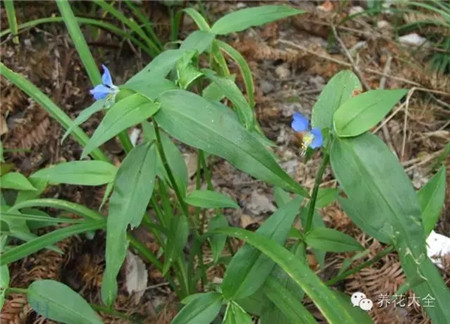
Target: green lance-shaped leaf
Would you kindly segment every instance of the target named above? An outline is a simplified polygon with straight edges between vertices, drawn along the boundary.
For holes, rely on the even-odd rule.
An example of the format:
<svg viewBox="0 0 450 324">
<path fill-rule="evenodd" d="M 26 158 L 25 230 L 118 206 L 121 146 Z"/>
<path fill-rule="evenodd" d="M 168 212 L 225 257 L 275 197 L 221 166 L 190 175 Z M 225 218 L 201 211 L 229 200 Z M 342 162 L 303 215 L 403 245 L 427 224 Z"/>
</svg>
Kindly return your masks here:
<svg viewBox="0 0 450 324">
<path fill-rule="evenodd" d="M 198 11 L 193 8 L 187 8 L 182 10 L 187 14 L 193 19 L 197 26 L 201 31 L 210 31 L 210 29 L 209 25 L 205 19 Z"/>
<path fill-rule="evenodd" d="M 246 313 L 246 311 L 237 303 L 233 301 L 232 301 L 228 303 L 225 314 L 222 324 L 251 324 L 254 322 L 253 321 L 250 315 Z"/>
<path fill-rule="evenodd" d="M 44 191 L 46 189 L 47 185 L 46 181 L 42 179 L 38 179 L 31 177 L 28 180 L 36 190 L 31 190 L 19 191 L 17 197 L 15 201 L 15 205 L 21 202 L 39 197 Z"/>
<path fill-rule="evenodd" d="M 68 237 L 81 233 L 96 230 L 104 227 L 105 223 L 102 219 L 101 221 L 91 221 L 59 229 L 38 237 L 32 239 L 21 245 L 12 247 L 3 253 L 0 259 L 0 265 L 7 264 L 18 260 L 47 247 Z"/>
<path fill-rule="evenodd" d="M 188 304 L 184 306 L 174 319 L 173 318 L 172 324 L 188 324 L 211 323 L 215 319 L 219 312 L 222 306 L 223 298 L 220 293 L 214 292 L 207 292 L 209 293 L 196 294 L 198 295 L 191 297 L 193 298 L 188 297 L 190 300 Z"/>
<path fill-rule="evenodd" d="M 332 252 L 344 252 L 351 251 L 364 250 L 364 248 L 353 238 L 343 233 L 333 229 L 325 228 L 321 228 L 317 227 L 312 229 L 311 231 L 306 234 L 305 239 L 306 243 L 313 248 L 320 250 Z"/>
<path fill-rule="evenodd" d="M 246 245 L 239 250 L 232 259 L 226 271 L 222 285 L 222 291 L 224 296 L 228 299 L 240 299 L 251 295 L 259 289 L 271 272 L 275 264 L 272 260 L 252 246 Z M 299 208 L 302 198 L 298 197 L 275 212 L 257 231 L 260 234 L 268 237 L 272 239 L 280 245 L 284 244 L 288 234 Z"/>
<path fill-rule="evenodd" d="M 167 75 L 174 67 L 177 61 L 182 57 L 186 50 L 178 49 L 174 49 L 172 50 L 167 50 L 163 52 L 157 56 L 146 66 L 140 71 L 128 80 L 126 84 L 135 83 L 143 81 L 145 82 L 149 80 L 155 79 L 159 80 L 164 79 Z"/>
<path fill-rule="evenodd" d="M 178 89 L 174 82 L 163 78 L 156 79 L 155 77 L 150 79 L 140 80 L 131 82 L 127 82 L 125 85 L 120 86 L 121 92 L 116 96 L 119 97 L 123 91 L 125 92 L 130 90 L 144 96 L 150 100 L 155 100 L 165 91 L 169 90 Z"/>
<path fill-rule="evenodd" d="M 442 166 L 435 176 L 429 180 L 427 184 L 425 185 L 419 190 L 418 195 L 422 213 L 422 220 L 426 238 L 434 228 L 439 218 L 441 212 L 444 205 L 445 197 L 446 185 L 445 166 Z"/>
<path fill-rule="evenodd" d="M 183 197 L 185 194 L 188 183 L 188 172 L 185 160 L 179 148 L 173 142 L 170 138 L 165 132 L 160 131 L 161 143 L 163 147 L 169 167 L 174 177 L 178 187 L 182 192 Z M 142 125 L 144 136 L 147 141 L 156 141 L 156 137 L 155 130 L 153 126 L 150 122 L 144 121 Z M 157 153 L 158 157 L 157 162 L 157 174 L 160 179 L 165 179 L 167 183 L 171 183 L 169 177 L 158 152 Z"/>
<path fill-rule="evenodd" d="M 187 195 L 185 202 L 193 206 L 205 208 L 239 208 L 239 205 L 235 202 L 229 197 L 221 193 L 208 190 L 194 190 Z"/>
<path fill-rule="evenodd" d="M 209 32 L 199 30 L 190 34 L 182 43 L 180 47 L 180 49 L 187 50 L 195 50 L 200 54 L 204 52 L 205 51 L 209 51 L 210 48 L 213 40 L 214 40 L 215 36 L 216 35 Z"/>
<path fill-rule="evenodd" d="M 91 324 L 99 324 L 103 323 L 99 316 L 91 307 L 88 302 L 81 297 L 81 296 L 66 285 L 53 280 L 39 280 L 32 283 L 27 290 L 27 296 L 29 304 L 35 312 L 44 317 L 56 321 L 71 324 L 78 324 L 82 323 Z"/>
<path fill-rule="evenodd" d="M 3 189 L 25 190 L 27 191 L 31 190 L 32 191 L 36 191 L 36 189 L 25 176 L 20 173 L 16 172 L 10 172 L 0 177 L 0 188 Z"/>
<path fill-rule="evenodd" d="M 338 108 L 333 117 L 335 130 L 339 137 L 350 137 L 359 135 L 365 132 L 377 124 L 407 92 L 407 90 L 401 89 L 395 90 L 372 90 L 361 94 L 352 98 L 344 103 Z"/>
<path fill-rule="evenodd" d="M 212 71 L 204 69 L 203 71 L 208 78 L 218 85 L 228 99 L 232 102 L 234 106 L 240 121 L 247 129 L 251 130 L 254 125 L 254 114 L 252 109 L 239 89 L 235 83 L 230 79 L 217 76 Z"/>
<path fill-rule="evenodd" d="M 277 265 L 276 265 L 264 284 L 261 290 L 268 299 L 266 299 L 262 306 L 263 311 L 261 315 L 261 320 L 262 324 L 281 323 L 288 323 L 289 314 L 285 314 L 285 310 L 282 310 L 283 306 L 278 307 L 276 302 L 270 301 L 274 298 L 279 299 L 276 296 L 272 297 L 269 296 L 270 292 L 266 291 L 266 287 L 269 283 L 269 281 L 276 282 L 281 290 L 287 290 L 288 298 L 301 304 L 305 294 L 298 284 L 283 270 Z M 304 241 L 289 248 L 289 251 L 295 255 L 296 259 L 306 264 L 307 264 L 306 247 Z M 297 309 L 302 310 L 302 306 L 295 306 Z"/>
<path fill-rule="evenodd" d="M 420 250 L 425 247 L 420 240 L 423 235 L 420 216 L 420 208 L 416 194 L 409 179 L 395 156 L 379 138 L 372 134 L 367 133 L 351 139 L 335 139 L 331 148 L 331 164 L 336 177 L 348 197 L 348 201 L 354 210 L 359 212 L 359 218 L 353 221 L 365 231 L 367 226 L 380 232 L 389 237 L 389 242 L 395 243 L 400 234 L 410 238 L 412 246 Z M 354 213 L 348 214 L 351 218 Z"/>
<path fill-rule="evenodd" d="M 336 188 L 320 188 L 318 192 L 318 193 L 316 201 L 315 208 L 319 208 L 319 209 L 327 206 L 331 204 L 336 200 L 339 193 L 339 190 Z"/>
<path fill-rule="evenodd" d="M 108 305 L 112 305 L 117 295 L 117 285 L 116 278 L 118 273 L 125 258 L 128 244 L 126 237 L 127 228 L 129 224 L 133 228 L 139 226 L 153 192 L 156 172 L 156 150 L 154 145 L 150 143 L 145 143 L 136 147 L 129 153 L 120 166 L 115 179 L 113 192 L 110 199 L 109 212 L 107 220 L 106 251 L 105 255 L 106 261 L 106 269 L 103 277 L 101 293 L 103 301 Z"/>
<path fill-rule="evenodd" d="M 187 144 L 224 158 L 236 167 L 260 179 L 306 196 L 307 192 L 285 173 L 260 141 L 233 118 L 215 105 L 195 94 L 182 90 L 166 91 L 160 98 L 161 108 L 154 117 L 161 127 L 172 136 Z"/>
<path fill-rule="evenodd" d="M 7 265 L 4 265 L 0 266 L 0 308 L 3 308 L 3 306 L 6 294 L 6 290 L 9 286 L 10 281 L 10 277 L 9 270 Z M 3 246 L 2 249 L 3 251 Z"/>
<path fill-rule="evenodd" d="M 38 179 L 42 179 L 50 184 L 58 184 L 60 183 L 78 185 L 96 186 L 106 184 L 113 181 L 117 170 L 115 166 L 110 163 L 102 161 L 70 161 L 72 162 L 61 163 L 57 165 L 37 171 L 30 177 Z"/>
<path fill-rule="evenodd" d="M 318 127 L 319 129 L 332 128 L 333 124 L 333 116 L 335 112 L 339 107 L 353 96 L 357 92 L 362 90 L 361 84 L 357 76 L 352 72 L 348 70 L 340 72 L 331 78 L 320 94 L 318 99 L 314 105 L 312 111 L 311 121 L 312 127 Z"/>
<path fill-rule="evenodd" d="M 242 75 L 246 91 L 248 98 L 249 105 L 253 108 L 255 104 L 254 99 L 254 86 L 253 77 L 249 66 L 245 59 L 238 51 L 228 44 L 219 40 L 215 40 L 221 50 L 225 52 L 228 56 L 234 60 L 238 66 Z"/>
<path fill-rule="evenodd" d="M 139 94 L 133 94 L 114 104 L 107 112 L 104 118 L 86 145 L 82 153 L 82 158 L 88 155 L 93 150 L 126 129 L 145 120 L 157 112 L 160 104 L 151 102 L 145 97 Z"/>
<path fill-rule="evenodd" d="M 289 323 L 296 323 L 313 324 L 318 323 L 311 314 L 296 297 L 291 291 L 279 283 L 275 278 L 269 277 L 265 283 L 263 289 L 264 293 L 277 308 L 280 309 L 283 314 L 286 318 L 290 320 Z M 271 311 L 272 314 L 276 312 Z"/>
<path fill-rule="evenodd" d="M 215 235 L 210 238 L 210 242 L 211 250 L 213 257 L 213 262 L 215 262 L 216 263 L 219 259 L 225 246 L 226 240 L 226 236 L 224 235 Z M 228 226 L 228 222 L 225 216 L 220 213 L 215 216 L 215 217 L 211 218 L 209 225 L 208 230 L 212 230 L 216 228 L 220 228 Z"/>
<path fill-rule="evenodd" d="M 238 238 L 253 246 L 259 250 L 281 267 L 306 293 L 325 317 L 329 323 L 338 323 L 355 324 L 360 323 L 353 318 L 348 310 L 337 307 L 338 301 L 336 296 L 304 262 L 299 261 L 295 255 L 273 240 L 260 234 L 237 228 L 225 228 L 212 231 L 216 233 L 224 234 Z"/>
<path fill-rule="evenodd" d="M 187 218 L 183 215 L 179 215 L 181 216 L 172 217 L 170 221 L 170 226 L 165 248 L 165 262 L 163 268 L 163 275 L 167 275 L 166 274 L 175 260 L 179 257 L 184 257 L 183 250 L 187 242 L 189 234 L 189 224 Z"/>
<path fill-rule="evenodd" d="M 312 228 L 326 228 L 326 225 L 323 220 L 319 213 L 315 210 L 313 213 L 312 224 Z M 312 251 L 321 268 L 325 267 L 325 263 L 326 251 L 321 250 L 313 248 Z M 306 225 L 308 212 L 309 204 L 306 206 L 301 208 L 300 215 L 301 225 L 302 223 L 302 225 L 304 229 Z"/>
<path fill-rule="evenodd" d="M 418 199 L 410 181 L 399 162 L 382 141 L 374 135 L 369 133 L 350 139 L 335 139 L 331 148 L 331 165 L 337 178 L 349 199 L 340 199 L 349 216 L 365 231 L 377 238 L 393 244 L 399 253 L 403 269 L 409 282 L 417 295 L 422 299 L 428 295 L 436 299 L 436 307 L 429 307 L 425 308 L 432 321 L 438 323 L 450 323 L 450 309 L 444 305 L 445 301 L 450 299 L 450 293 L 437 270 L 427 256 L 424 232 L 421 221 L 421 212 Z"/>
<path fill-rule="evenodd" d="M 80 113 L 75 120 L 74 120 L 72 125 L 67 129 L 62 138 L 61 143 L 67 138 L 67 136 L 71 134 L 74 129 L 86 121 L 94 114 L 100 111 L 104 108 L 105 104 L 105 99 L 100 99 L 102 100 L 96 100 L 93 104 L 82 111 Z"/>
<path fill-rule="evenodd" d="M 285 6 L 271 5 L 242 9 L 226 15 L 218 20 L 211 28 L 211 32 L 220 35 L 224 35 L 241 31 L 254 26 L 258 26 L 291 16 L 303 13 L 304 11 Z"/>
</svg>

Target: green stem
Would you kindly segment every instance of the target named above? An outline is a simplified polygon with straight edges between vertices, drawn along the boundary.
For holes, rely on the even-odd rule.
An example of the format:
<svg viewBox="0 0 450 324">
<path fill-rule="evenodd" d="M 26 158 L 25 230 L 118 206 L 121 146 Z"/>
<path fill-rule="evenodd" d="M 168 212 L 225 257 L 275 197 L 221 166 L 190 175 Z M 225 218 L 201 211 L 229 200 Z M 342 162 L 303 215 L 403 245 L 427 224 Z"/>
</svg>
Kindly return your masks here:
<svg viewBox="0 0 450 324">
<path fill-rule="evenodd" d="M 152 254 L 144 244 L 135 238 L 132 234 L 128 233 L 127 234 L 127 238 L 132 246 L 138 251 L 140 255 L 144 257 L 147 261 L 154 265 L 161 273 L 163 269 L 163 264 L 157 259 L 155 255 Z"/>
<path fill-rule="evenodd" d="M 156 142 L 157 148 L 161 158 L 161 160 L 168 176 L 171 184 L 180 203 L 180 205 L 184 214 L 188 219 L 189 221 L 189 214 L 188 209 L 180 190 L 179 189 L 175 179 L 172 173 L 165 153 L 163 148 L 160 134 L 158 125 L 155 120 L 153 122 L 154 128 L 157 141 Z"/>
<path fill-rule="evenodd" d="M 14 5 L 13 0 L 3 0 L 4 4 L 7 15 L 8 22 L 13 36 L 13 43 L 15 44 L 19 44 L 18 31 L 18 27 L 17 22 Z"/>
<path fill-rule="evenodd" d="M 312 225 L 312 221 L 314 213 L 319 187 L 321 183 L 323 175 L 329 161 L 329 156 L 326 152 L 324 156 L 320 167 L 316 175 L 312 194 L 310 202 L 305 226 L 304 231 L 304 233 L 308 233 L 311 229 Z"/>
<path fill-rule="evenodd" d="M 180 190 L 179 189 L 175 179 L 169 165 L 162 143 L 158 125 L 155 120 L 153 122 L 156 138 L 156 143 L 159 154 L 163 165 L 169 178 L 169 180 L 174 190 L 179 202 L 184 215 L 189 222 L 190 220 L 188 209 Z M 187 270 L 184 262 L 179 256 L 174 265 L 177 269 L 180 274 L 179 279 L 181 288 L 183 293 L 182 297 L 185 297 L 190 294 L 190 290 L 189 279 L 187 274 Z M 194 235 L 196 235 L 196 232 L 194 228 Z"/>
<path fill-rule="evenodd" d="M 128 154 L 133 148 L 134 147 L 128 135 L 126 130 L 120 132 L 118 136 L 122 146 L 125 152 Z"/>
<path fill-rule="evenodd" d="M 358 272 L 362 269 L 372 265 L 394 250 L 394 246 L 389 246 L 380 252 L 373 258 L 367 261 L 352 269 L 348 270 L 326 282 L 327 285 L 332 285 Z"/>
<path fill-rule="evenodd" d="M 12 293 L 27 294 L 27 289 L 21 288 L 8 287 L 6 290 L 7 295 L 8 294 Z"/>
<path fill-rule="evenodd" d="M 123 313 L 116 311 L 115 310 L 102 305 L 90 304 L 90 305 L 95 311 L 104 313 L 112 315 L 126 320 L 130 323 L 139 323 L 142 321 L 136 321 L 136 319 L 134 318 L 132 318 Z"/>
</svg>

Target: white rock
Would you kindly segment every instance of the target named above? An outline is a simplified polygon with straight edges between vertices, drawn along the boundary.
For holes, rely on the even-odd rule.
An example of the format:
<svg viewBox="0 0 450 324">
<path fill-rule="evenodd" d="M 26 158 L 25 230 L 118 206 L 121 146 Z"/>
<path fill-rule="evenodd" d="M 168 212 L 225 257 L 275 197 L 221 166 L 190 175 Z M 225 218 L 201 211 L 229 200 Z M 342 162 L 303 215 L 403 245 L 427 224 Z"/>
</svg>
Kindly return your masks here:
<svg viewBox="0 0 450 324">
<path fill-rule="evenodd" d="M 425 38 L 421 36 L 416 33 L 412 33 L 410 34 L 409 34 L 399 37 L 399 42 L 406 45 L 415 46 L 420 46 L 424 45 L 427 41 L 426 38 Z"/>
<path fill-rule="evenodd" d="M 384 29 L 390 26 L 390 23 L 388 21 L 384 20 L 381 20 L 377 22 L 377 25 L 378 29 Z"/>
<path fill-rule="evenodd" d="M 279 79 L 284 80 L 288 78 L 289 78 L 290 74 L 291 74 L 289 68 L 284 64 L 283 64 L 276 67 L 275 72 Z"/>
<path fill-rule="evenodd" d="M 360 6 L 354 6 L 350 8 L 349 14 L 352 15 L 363 12 L 364 10 L 365 9 Z"/>
<path fill-rule="evenodd" d="M 439 268 L 443 269 L 444 267 L 442 260 L 445 255 L 450 255 L 450 238 L 432 231 L 426 241 L 427 245 L 427 254 L 434 264 L 436 264 Z"/>
</svg>

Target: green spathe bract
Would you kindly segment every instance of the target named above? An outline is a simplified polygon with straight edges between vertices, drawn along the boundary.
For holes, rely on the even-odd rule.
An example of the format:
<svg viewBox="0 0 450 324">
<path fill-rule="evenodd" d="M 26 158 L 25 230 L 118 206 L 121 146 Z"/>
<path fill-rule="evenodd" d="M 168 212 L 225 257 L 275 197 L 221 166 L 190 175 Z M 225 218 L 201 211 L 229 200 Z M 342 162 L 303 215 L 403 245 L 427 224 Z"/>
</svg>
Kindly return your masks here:
<svg viewBox="0 0 450 324">
<path fill-rule="evenodd" d="M 407 92 L 407 90 L 399 89 L 395 90 L 371 90 L 352 98 L 342 104 L 336 111 L 333 118 L 336 132 L 339 137 L 350 137 L 359 135 L 367 131 L 378 123 Z"/>
</svg>

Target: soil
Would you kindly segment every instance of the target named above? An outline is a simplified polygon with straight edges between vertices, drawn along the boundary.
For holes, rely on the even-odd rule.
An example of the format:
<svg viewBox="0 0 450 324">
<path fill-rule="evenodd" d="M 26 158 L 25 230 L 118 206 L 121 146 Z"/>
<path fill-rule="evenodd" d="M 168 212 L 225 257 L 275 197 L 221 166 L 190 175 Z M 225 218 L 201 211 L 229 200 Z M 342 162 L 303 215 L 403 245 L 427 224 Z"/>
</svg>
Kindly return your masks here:
<svg viewBox="0 0 450 324">
<path fill-rule="evenodd" d="M 362 1 L 349 1 L 346 5 L 325 1 L 285 1 L 309 13 L 229 36 L 227 41 L 242 53 L 248 61 L 253 72 L 256 89 L 256 112 L 265 134 L 276 144 L 275 151 L 283 168 L 306 188 L 312 188 L 320 158 L 317 154 L 307 161 L 301 158 L 298 144 L 290 127 L 293 111 L 309 115 L 321 90 L 332 76 L 341 70 L 354 68 L 367 89 L 416 88 L 408 103 L 375 133 L 386 142 L 403 164 L 417 190 L 433 175 L 433 163 L 450 139 L 449 117 L 450 75 L 435 72 L 429 65 L 430 48 L 412 48 L 395 40 L 394 18 L 390 14 L 362 15 L 338 25 Z M 3 39 L 0 47 L 3 64 L 24 75 L 42 90 L 73 119 L 93 101 L 88 91 L 91 86 L 77 53 L 63 24 L 44 24 L 20 33 L 20 44 L 14 44 L 11 39 Z M 64 130 L 37 104 L 1 76 L 1 138 L 5 148 L 21 151 L 7 153 L 5 164 L 27 175 L 39 169 L 60 162 L 80 159 L 82 148 L 70 137 L 61 143 Z M 76 235 L 57 244 L 64 254 L 43 250 L 10 266 L 12 286 L 25 288 L 36 279 L 54 279 L 66 283 L 92 303 L 101 304 L 100 287 L 104 264 L 103 254 L 105 239 L 104 233 L 97 233 L 94 238 Z M 226 161 L 214 159 L 209 161 L 213 172 L 213 188 L 234 198 L 242 208 L 226 214 L 231 225 L 247 228 L 261 223 L 276 209 L 271 187 L 235 169 Z M 125 290 L 125 268 L 119 278 L 119 295 L 115 308 L 130 315 L 143 317 L 146 323 L 169 323 L 178 310 L 179 302 L 158 271 L 148 265 L 148 288 L 139 300 Z M 151 60 L 127 42 L 104 31 L 82 27 L 96 61 L 107 64 L 117 84 L 121 84 Z M 336 289 L 351 295 L 355 291 L 361 291 L 375 298 L 382 294 L 393 295 L 404 280 L 397 254 L 391 253 L 370 267 L 336 285 Z M 366 259 L 374 256 L 383 249 L 383 245 L 362 233 L 339 208 L 336 203 L 320 211 L 327 226 L 343 231 L 357 238 L 370 252 Z M 105 189 L 63 185 L 47 189 L 43 196 L 65 199 L 96 208 L 100 205 Z M 36 315 L 29 307 L 23 295 L 15 294 L 9 296 L 0 316 L 5 323 L 53 323 Z M 376 323 L 430 323 L 422 309 L 374 308 L 371 314 Z M 18 23 L 58 14 L 53 2 L 23 2 L 16 8 Z M 157 24 L 157 32 L 163 40 L 168 41 L 170 27 L 167 7 L 158 2 L 143 2 L 143 8 Z M 344 259 L 352 254 L 327 254 L 325 268 L 320 270 L 312 252 L 309 263 L 325 281 L 336 274 Z M 211 22 L 229 11 L 259 4 L 259 2 L 207 2 L 205 6 Z M 124 155 L 118 143 L 113 139 L 103 147 L 110 158 L 118 165 Z M 450 212 L 445 208 L 435 232 L 450 236 Z M 90 3 L 78 2 L 73 4 L 77 14 L 99 15 Z M 189 169 L 195 173 L 195 151 L 181 145 Z M 91 135 L 102 117 L 100 112 L 83 124 L 83 129 Z M 180 39 L 195 29 L 194 23 L 184 16 Z M 145 231 L 138 229 L 136 233 L 155 252 L 158 248 Z M 330 169 L 324 174 L 323 187 L 337 187 Z M 101 313 L 105 323 L 123 323 L 122 319 Z M 238 68 L 230 62 L 231 71 L 237 75 L 238 84 L 243 88 Z M 446 156 L 447 183 L 450 183 L 450 158 Z M 8 28 L 6 16 L 2 7 L 1 28 Z M 219 279 L 224 275 L 220 268 L 209 274 Z M 441 272 L 447 283 L 450 276 L 448 268 Z M 446 206 L 450 205 L 450 190 L 446 190 Z M 312 312 L 321 320 L 321 314 L 308 304 Z M 407 22 L 415 17 L 401 17 Z"/>
</svg>

